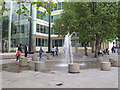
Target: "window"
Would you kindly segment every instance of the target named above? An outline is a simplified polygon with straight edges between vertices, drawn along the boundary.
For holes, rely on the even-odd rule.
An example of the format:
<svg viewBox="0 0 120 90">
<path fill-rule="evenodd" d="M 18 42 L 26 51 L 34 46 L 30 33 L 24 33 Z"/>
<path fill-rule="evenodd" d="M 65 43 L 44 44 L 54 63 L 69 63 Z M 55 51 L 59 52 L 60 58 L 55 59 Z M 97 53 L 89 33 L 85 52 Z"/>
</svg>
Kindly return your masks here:
<svg viewBox="0 0 120 90">
<path fill-rule="evenodd" d="M 59 39 L 59 46 L 62 47 L 62 39 Z"/>
<path fill-rule="evenodd" d="M 55 40 L 52 40 L 52 47 L 55 46 Z"/>
<path fill-rule="evenodd" d="M 53 23 L 53 16 L 51 16 L 51 23 Z"/>
<path fill-rule="evenodd" d="M 49 29 L 50 28 L 46 27 L 46 34 L 48 34 Z"/>
<path fill-rule="evenodd" d="M 42 46 L 44 46 L 44 39 L 42 39 Z"/>
<path fill-rule="evenodd" d="M 21 33 L 24 33 L 24 25 L 21 25 Z"/>
<path fill-rule="evenodd" d="M 48 41 L 49 40 L 45 39 L 45 47 L 49 46 L 48 45 Z"/>
<path fill-rule="evenodd" d="M 39 37 L 38 42 L 38 46 L 41 46 L 41 39 Z"/>
<path fill-rule="evenodd" d="M 36 32 L 39 32 L 39 24 L 36 24 Z"/>
<path fill-rule="evenodd" d="M 55 40 L 55 47 L 59 46 L 58 45 L 58 40 Z"/>
<path fill-rule="evenodd" d="M 61 4 L 63 4 L 61 2 L 58 4 L 60 8 L 58 8 L 59 11 L 61 8 Z"/>
<path fill-rule="evenodd" d="M 17 28 L 17 33 L 20 33 L 20 25 L 18 25 Z"/>
<path fill-rule="evenodd" d="M 36 46 L 38 46 L 38 38 L 36 38 Z"/>
</svg>

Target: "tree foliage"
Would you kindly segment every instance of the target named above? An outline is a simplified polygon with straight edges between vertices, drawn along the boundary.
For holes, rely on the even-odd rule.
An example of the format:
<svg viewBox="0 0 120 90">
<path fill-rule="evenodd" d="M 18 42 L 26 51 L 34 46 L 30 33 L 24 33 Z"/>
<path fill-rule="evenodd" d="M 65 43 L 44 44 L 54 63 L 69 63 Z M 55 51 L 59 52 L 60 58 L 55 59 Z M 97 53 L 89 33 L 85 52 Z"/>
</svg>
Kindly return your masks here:
<svg viewBox="0 0 120 90">
<path fill-rule="evenodd" d="M 54 26 L 53 26 L 56 31 L 60 34 L 65 35 L 67 31 L 71 32 L 76 31 L 74 32 L 79 32 L 78 36 L 80 41 L 85 43 L 86 44 L 91 41 L 96 41 L 96 50 L 95 57 L 97 57 L 97 55 L 99 48 L 100 43 L 108 41 L 111 41 L 116 38 L 116 33 L 118 24 L 117 21 L 118 13 L 117 15 L 118 7 L 117 3 L 113 3 L 99 2 L 87 2 L 89 3 L 81 2 L 72 2 L 70 3 L 66 3 L 64 4 L 63 13 L 62 12 L 61 17 L 56 20 Z"/>
</svg>

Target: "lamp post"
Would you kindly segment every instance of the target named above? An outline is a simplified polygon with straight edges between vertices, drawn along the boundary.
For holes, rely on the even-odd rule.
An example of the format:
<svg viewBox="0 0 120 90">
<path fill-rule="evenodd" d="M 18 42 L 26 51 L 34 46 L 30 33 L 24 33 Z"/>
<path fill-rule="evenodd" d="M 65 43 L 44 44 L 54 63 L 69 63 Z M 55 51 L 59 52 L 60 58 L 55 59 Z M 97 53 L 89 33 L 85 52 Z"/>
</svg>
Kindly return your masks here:
<svg viewBox="0 0 120 90">
<path fill-rule="evenodd" d="M 32 36 L 31 38 L 32 30 L 32 21 L 30 19 L 30 26 L 29 39 L 29 52 L 31 52 L 31 44 Z M 30 12 L 30 17 L 32 14 L 32 3 L 31 5 Z"/>
<path fill-rule="evenodd" d="M 51 15 L 49 15 L 49 26 L 48 39 L 48 51 L 45 53 L 51 53 L 51 49 L 50 51 L 51 45 L 51 29 L 50 25 L 51 21 Z M 50 3 L 50 2 L 49 1 L 49 3 Z M 50 5 L 49 6 L 50 8 Z"/>
<path fill-rule="evenodd" d="M 48 53 L 50 53 L 51 41 L 51 29 L 50 24 L 51 16 L 49 14 L 49 27 L 48 40 Z"/>
</svg>

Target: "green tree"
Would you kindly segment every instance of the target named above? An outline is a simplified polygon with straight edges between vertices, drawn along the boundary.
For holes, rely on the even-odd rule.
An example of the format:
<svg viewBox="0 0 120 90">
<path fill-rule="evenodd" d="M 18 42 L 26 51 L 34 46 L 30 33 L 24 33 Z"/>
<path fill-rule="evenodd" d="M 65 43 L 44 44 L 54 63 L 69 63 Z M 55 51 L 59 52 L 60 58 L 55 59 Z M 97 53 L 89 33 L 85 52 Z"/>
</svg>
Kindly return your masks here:
<svg viewBox="0 0 120 90">
<path fill-rule="evenodd" d="M 53 26 L 55 30 L 59 33 L 63 35 L 65 35 L 67 31 L 71 32 L 76 31 L 74 32 L 79 32 L 79 40 L 85 44 L 85 53 L 87 56 L 87 49 L 86 47 L 87 43 L 93 40 L 94 41 L 96 41 L 96 45 L 95 56 L 96 57 L 98 56 L 98 52 L 100 48 L 100 44 L 105 41 L 110 41 L 116 38 L 117 23 L 116 19 L 117 15 L 116 13 L 117 9 L 117 4 L 115 3 L 109 3 L 97 2 L 99 3 L 94 2 L 84 3 L 80 2 L 78 3 L 72 2 L 70 3 L 65 3 L 64 6 L 63 10 L 64 10 L 62 14 L 61 13 L 61 18 L 58 18 Z"/>
</svg>

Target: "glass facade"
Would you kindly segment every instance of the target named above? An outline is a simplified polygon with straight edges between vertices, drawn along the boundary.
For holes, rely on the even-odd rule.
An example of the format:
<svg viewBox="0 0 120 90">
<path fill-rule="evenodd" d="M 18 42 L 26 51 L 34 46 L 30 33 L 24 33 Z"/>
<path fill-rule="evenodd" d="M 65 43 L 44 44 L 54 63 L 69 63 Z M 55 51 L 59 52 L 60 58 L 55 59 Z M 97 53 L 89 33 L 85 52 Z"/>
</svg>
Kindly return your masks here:
<svg viewBox="0 0 120 90">
<path fill-rule="evenodd" d="M 41 24 L 36 24 L 36 32 L 41 33 L 48 34 L 49 28 L 48 26 L 40 25 Z M 51 28 L 51 34 L 54 34 L 54 30 L 55 29 Z"/>
<path fill-rule="evenodd" d="M 56 40 L 52 40 L 52 46 L 58 47 L 56 46 L 61 47 L 62 47 L 64 43 L 64 39 L 54 39 Z"/>
<path fill-rule="evenodd" d="M 4 12 L 3 18 L 2 31 L 2 35 L 5 40 L 9 40 L 7 39 L 9 38 L 11 39 L 11 43 L 10 47 L 11 45 L 11 50 L 15 50 L 14 47 L 15 49 L 17 45 L 21 43 L 23 46 L 24 49 L 24 45 L 27 43 L 29 43 L 29 36 L 30 26 L 30 22 L 28 21 L 28 17 L 23 16 L 25 15 L 24 14 L 20 15 L 18 15 L 15 11 L 19 9 L 20 7 L 21 9 L 21 4 L 17 4 L 17 2 L 12 2 L 12 7 L 10 4 L 11 2 L 7 2 L 5 7 L 11 9 L 12 12 L 10 15 L 10 11 L 8 12 Z M 9 37 L 8 36 L 9 24 L 10 26 L 9 22 L 11 22 L 11 37 Z M 24 3 L 24 4 L 28 9 L 29 11 L 30 9 L 30 4 L 28 3 Z M 10 18 L 9 19 L 10 16 L 11 14 L 11 21 Z M 31 14 L 29 12 L 28 16 Z M 33 35 L 32 33 L 32 37 L 33 39 Z M 9 7 L 11 6 L 12 8 Z M 32 41 L 33 43 L 33 40 Z"/>
<path fill-rule="evenodd" d="M 48 47 L 46 46 L 48 46 L 48 40 L 46 39 L 36 38 L 36 46 Z"/>
<path fill-rule="evenodd" d="M 23 45 L 23 48 L 25 44 L 28 43 L 29 43 L 29 36 L 30 22 L 28 21 L 28 17 L 25 17 L 24 14 L 20 15 L 19 15 L 14 11 L 17 10 L 19 7 L 20 9 L 21 8 L 21 4 L 18 5 L 17 2 L 13 2 L 12 5 L 12 12 L 13 10 L 12 14 L 11 29 L 11 47 L 14 48 L 20 43 Z M 26 5 L 29 11 L 30 9 L 30 4 L 26 3 L 24 3 L 25 7 Z M 17 9 L 16 7 L 17 7 L 18 7 Z"/>
</svg>

